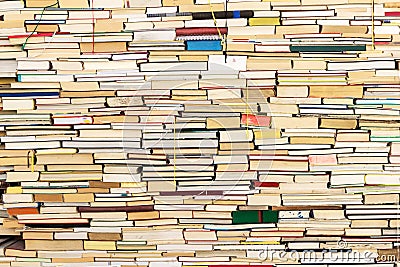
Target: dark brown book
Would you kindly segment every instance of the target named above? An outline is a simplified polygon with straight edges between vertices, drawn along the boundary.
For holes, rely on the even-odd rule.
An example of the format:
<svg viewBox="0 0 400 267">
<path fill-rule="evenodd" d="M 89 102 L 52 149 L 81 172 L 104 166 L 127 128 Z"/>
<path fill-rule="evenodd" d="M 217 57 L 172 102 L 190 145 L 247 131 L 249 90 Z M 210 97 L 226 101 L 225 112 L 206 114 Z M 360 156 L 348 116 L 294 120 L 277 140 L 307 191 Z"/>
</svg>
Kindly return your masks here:
<svg viewBox="0 0 400 267">
<path fill-rule="evenodd" d="M 115 182 L 111 182 L 93 181 L 89 181 L 89 187 L 92 188 L 103 188 L 107 189 L 112 188 L 118 188 L 120 187 L 120 183 Z"/>
</svg>

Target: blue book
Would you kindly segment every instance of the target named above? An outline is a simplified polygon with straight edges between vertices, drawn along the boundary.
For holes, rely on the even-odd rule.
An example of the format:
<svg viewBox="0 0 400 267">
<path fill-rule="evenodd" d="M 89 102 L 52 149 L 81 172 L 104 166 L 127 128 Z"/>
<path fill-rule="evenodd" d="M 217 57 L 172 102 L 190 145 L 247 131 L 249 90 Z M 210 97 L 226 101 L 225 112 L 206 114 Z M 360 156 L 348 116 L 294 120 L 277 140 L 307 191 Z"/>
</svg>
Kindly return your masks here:
<svg viewBox="0 0 400 267">
<path fill-rule="evenodd" d="M 0 97 L 46 97 L 55 96 L 55 97 L 59 96 L 59 92 L 30 92 L 12 93 L 4 93 L 0 92 Z"/>
<path fill-rule="evenodd" d="M 186 47 L 188 51 L 221 51 L 222 49 L 221 41 L 219 40 L 188 40 L 190 41 L 186 41 Z"/>
</svg>

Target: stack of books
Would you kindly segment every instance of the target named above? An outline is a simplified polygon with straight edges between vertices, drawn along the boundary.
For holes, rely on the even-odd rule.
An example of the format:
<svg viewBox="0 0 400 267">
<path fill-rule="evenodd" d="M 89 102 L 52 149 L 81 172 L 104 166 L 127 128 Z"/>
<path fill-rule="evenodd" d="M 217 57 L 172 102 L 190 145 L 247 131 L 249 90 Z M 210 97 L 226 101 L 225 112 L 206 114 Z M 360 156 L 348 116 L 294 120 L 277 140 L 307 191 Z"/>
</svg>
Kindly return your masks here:
<svg viewBox="0 0 400 267">
<path fill-rule="evenodd" d="M 294 266 L 335 266 L 364 265 L 374 267 L 392 267 L 399 260 L 400 126 L 400 4 L 394 0 L 30 0 L 0 0 L 0 188 L 2 195 L 0 206 L 0 266 L 36 267 L 125 266 L 157 267 Z"/>
</svg>

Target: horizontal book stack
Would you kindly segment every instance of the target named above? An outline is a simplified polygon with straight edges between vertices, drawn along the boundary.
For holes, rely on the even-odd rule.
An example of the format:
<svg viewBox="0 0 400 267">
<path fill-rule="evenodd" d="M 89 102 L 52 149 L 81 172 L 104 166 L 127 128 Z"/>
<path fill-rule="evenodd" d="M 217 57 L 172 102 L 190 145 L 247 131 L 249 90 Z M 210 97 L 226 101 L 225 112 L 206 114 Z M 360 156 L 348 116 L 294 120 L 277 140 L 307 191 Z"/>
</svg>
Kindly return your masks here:
<svg viewBox="0 0 400 267">
<path fill-rule="evenodd" d="M 2 193 L 0 215 L 0 266 L 54 267 L 111 266 L 169 267 L 318 266 L 349 266 L 394 267 L 399 260 L 400 126 L 400 4 L 394 0 L 102 0 L 0 0 L 0 189 Z"/>
</svg>

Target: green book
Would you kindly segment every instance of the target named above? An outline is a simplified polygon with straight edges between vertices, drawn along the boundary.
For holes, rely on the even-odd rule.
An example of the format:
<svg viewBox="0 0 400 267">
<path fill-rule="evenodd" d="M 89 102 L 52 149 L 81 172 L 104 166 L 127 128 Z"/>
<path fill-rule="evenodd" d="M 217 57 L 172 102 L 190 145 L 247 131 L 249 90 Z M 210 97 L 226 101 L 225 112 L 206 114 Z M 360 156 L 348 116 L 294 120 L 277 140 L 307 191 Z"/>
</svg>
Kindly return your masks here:
<svg viewBox="0 0 400 267">
<path fill-rule="evenodd" d="M 266 223 L 277 223 L 278 221 L 278 211 L 266 210 L 260 211 L 254 210 L 246 211 L 248 210 L 244 211 L 236 211 L 232 212 L 233 224 L 245 224 Z"/>
<path fill-rule="evenodd" d="M 400 137 L 398 136 L 371 136 L 370 139 L 371 142 L 400 142 Z"/>
<path fill-rule="evenodd" d="M 290 51 L 293 52 L 336 52 L 355 51 L 366 51 L 366 45 L 290 45 Z"/>
</svg>

